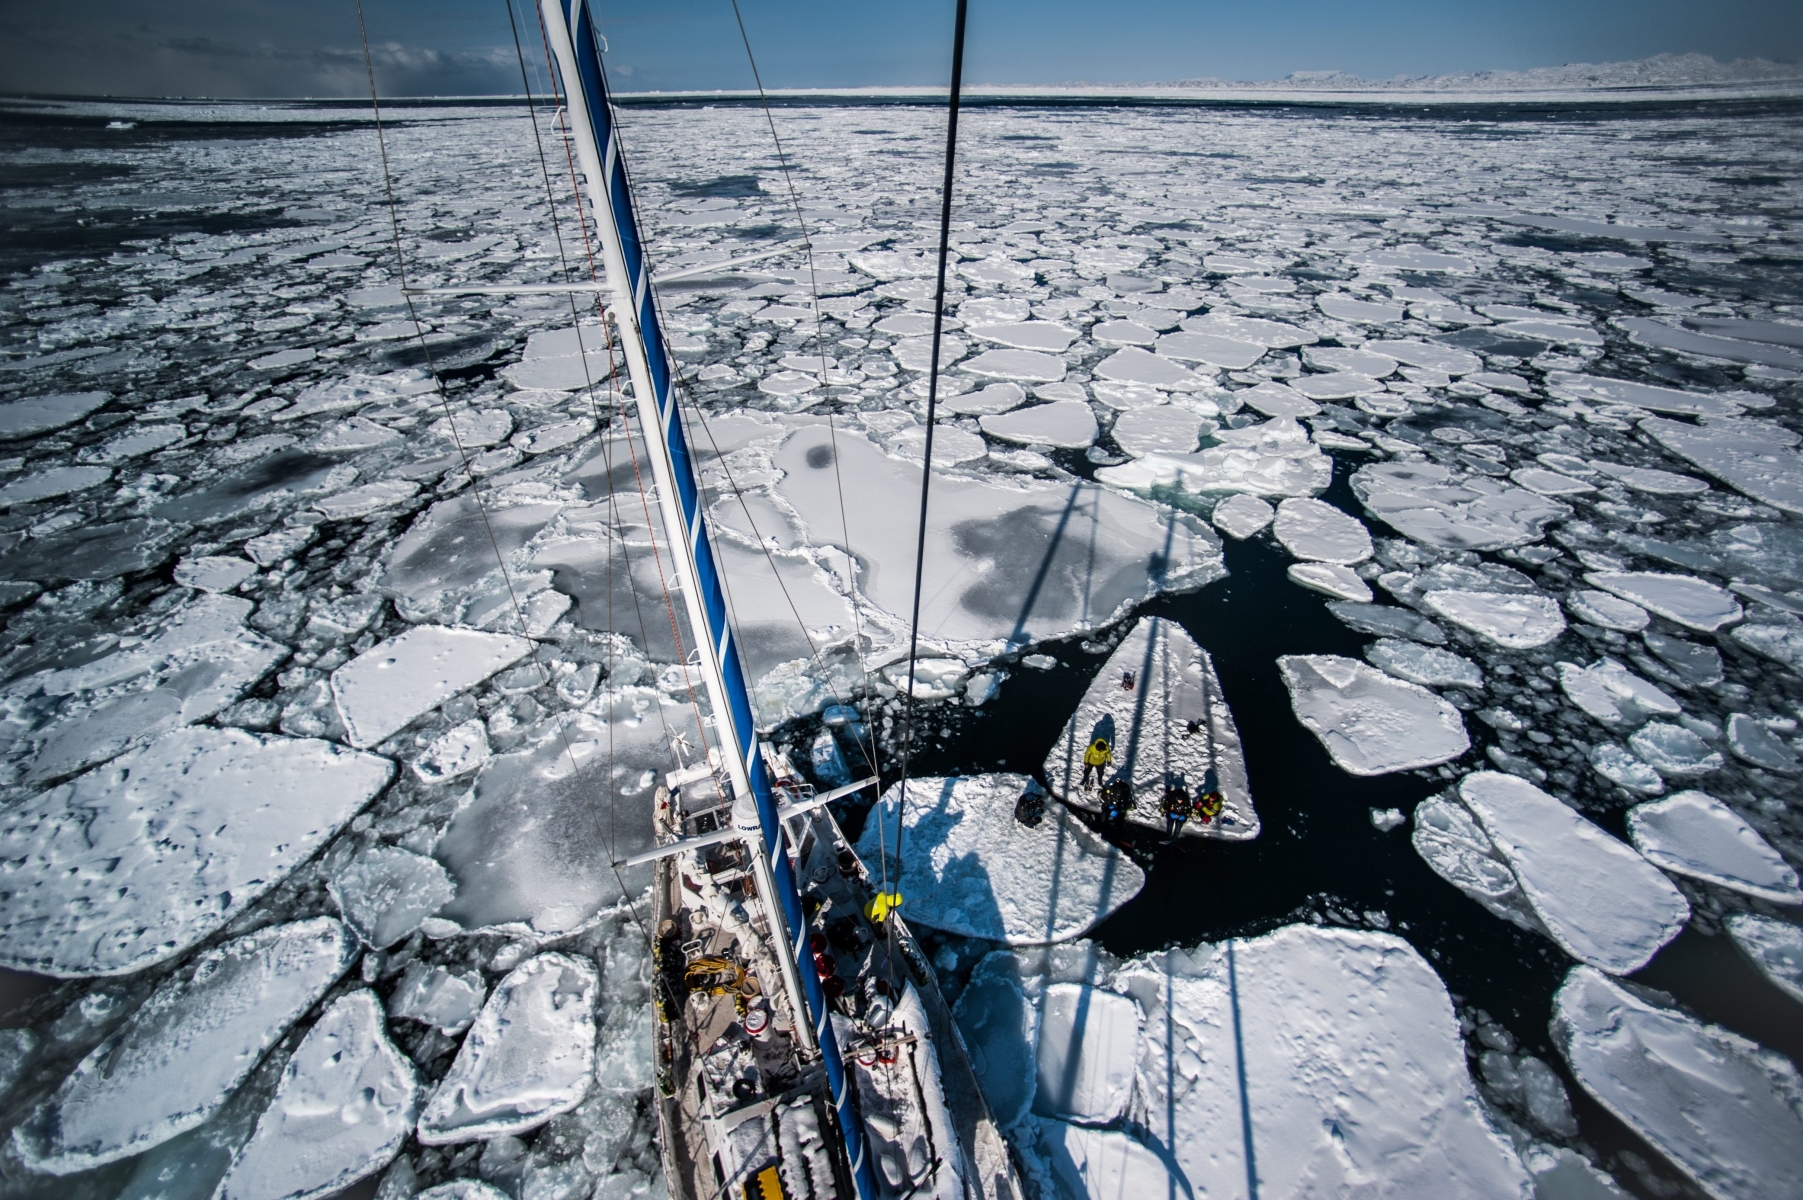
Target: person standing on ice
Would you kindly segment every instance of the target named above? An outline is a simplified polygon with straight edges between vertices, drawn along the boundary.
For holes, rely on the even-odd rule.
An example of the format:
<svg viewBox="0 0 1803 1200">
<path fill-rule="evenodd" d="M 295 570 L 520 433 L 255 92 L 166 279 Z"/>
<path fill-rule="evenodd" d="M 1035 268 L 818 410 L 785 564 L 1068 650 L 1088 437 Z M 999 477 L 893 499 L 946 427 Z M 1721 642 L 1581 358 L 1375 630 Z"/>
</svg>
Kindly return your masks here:
<svg viewBox="0 0 1803 1200">
<path fill-rule="evenodd" d="M 1092 742 L 1083 755 L 1084 769 L 1080 785 L 1085 788 L 1091 787 L 1092 772 L 1096 784 L 1101 784 L 1106 768 L 1113 763 L 1113 755 L 1107 739 L 1098 736 Z"/>
<path fill-rule="evenodd" d="M 1174 842 L 1178 837 L 1185 822 L 1190 815 L 1192 802 L 1189 793 L 1180 780 L 1174 780 L 1167 784 L 1162 801 L 1162 808 L 1167 824 L 1167 842 Z"/>
<path fill-rule="evenodd" d="M 1203 824 L 1211 823 L 1220 814 L 1224 803 L 1220 790 L 1217 773 L 1211 766 L 1206 772 L 1201 791 L 1194 800 L 1193 811 Z"/>
<path fill-rule="evenodd" d="M 1130 782 L 1118 775 L 1102 788 L 1102 816 L 1105 823 L 1112 826 L 1118 826 L 1123 822 L 1132 802 L 1132 792 Z"/>
</svg>

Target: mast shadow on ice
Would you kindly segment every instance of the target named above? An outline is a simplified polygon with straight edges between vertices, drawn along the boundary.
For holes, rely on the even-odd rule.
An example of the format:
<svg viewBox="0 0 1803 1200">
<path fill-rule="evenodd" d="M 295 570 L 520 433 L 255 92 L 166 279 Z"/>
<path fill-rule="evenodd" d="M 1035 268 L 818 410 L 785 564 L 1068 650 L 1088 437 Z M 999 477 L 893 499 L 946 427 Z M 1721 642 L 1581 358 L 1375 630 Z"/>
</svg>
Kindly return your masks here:
<svg viewBox="0 0 1803 1200">
<path fill-rule="evenodd" d="M 1109 787 L 1124 783 L 1128 789 L 1122 823 L 1139 828 L 1167 830 L 1165 796 L 1180 787 L 1190 812 L 1180 827 L 1182 836 L 1247 841 L 1259 836 L 1260 824 L 1250 793 L 1241 740 L 1210 656 L 1180 626 L 1166 617 L 1139 618 L 1090 685 L 1047 757 L 1042 769 L 1053 793 L 1070 806 L 1103 817 L 1109 812 Z M 1220 798 L 1218 812 L 1204 798 L 1212 792 Z"/>
</svg>

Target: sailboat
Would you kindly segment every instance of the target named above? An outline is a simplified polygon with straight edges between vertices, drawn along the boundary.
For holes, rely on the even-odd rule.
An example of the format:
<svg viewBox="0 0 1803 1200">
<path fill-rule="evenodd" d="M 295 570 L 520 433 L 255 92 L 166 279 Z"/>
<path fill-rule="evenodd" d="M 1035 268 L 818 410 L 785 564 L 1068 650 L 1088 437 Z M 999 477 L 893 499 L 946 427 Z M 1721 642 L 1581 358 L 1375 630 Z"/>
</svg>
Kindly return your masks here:
<svg viewBox="0 0 1803 1200">
<path fill-rule="evenodd" d="M 1016 1200 L 1019 1183 L 929 964 L 899 914 L 873 922 L 869 906 L 877 887 L 825 804 L 876 782 L 875 778 L 821 795 L 759 737 L 677 394 L 614 118 L 591 7 L 583 0 L 541 0 L 541 11 L 563 87 L 569 127 L 599 232 L 606 282 L 675 567 L 716 736 L 707 756 L 669 773 L 655 795 L 655 848 L 622 864 L 653 862 L 654 1045 L 663 1158 L 670 1192 L 683 1200 L 924 1197 Z"/>
</svg>

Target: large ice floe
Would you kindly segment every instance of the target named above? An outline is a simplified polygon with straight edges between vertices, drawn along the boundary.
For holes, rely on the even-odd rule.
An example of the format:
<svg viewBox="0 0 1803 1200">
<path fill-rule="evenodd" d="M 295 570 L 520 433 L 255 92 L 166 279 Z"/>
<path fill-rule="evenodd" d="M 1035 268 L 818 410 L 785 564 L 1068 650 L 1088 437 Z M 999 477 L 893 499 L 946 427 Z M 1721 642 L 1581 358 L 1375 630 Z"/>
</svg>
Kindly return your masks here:
<svg viewBox="0 0 1803 1200">
<path fill-rule="evenodd" d="M 1095 473 L 1099 481 L 1126 489 L 1151 492 L 1166 488 L 1186 493 L 1237 492 L 1263 496 L 1310 496 L 1327 488 L 1332 481 L 1333 462 L 1292 417 L 1278 417 L 1264 423 L 1217 431 L 1211 436 L 1216 444 L 1190 454 L 1149 453 L 1123 465 L 1102 468 Z"/>
<path fill-rule="evenodd" d="M 348 968 L 356 955 L 356 941 L 340 923 L 326 917 L 261 930 L 206 953 L 192 969 L 165 982 L 122 1028 L 83 1059 L 49 1098 L 12 1132 L 15 1148 L 33 1169 L 61 1175 L 86 1170 L 141 1153 L 203 1123 L 216 1112 L 292 1022 L 305 1013 Z"/>
<path fill-rule="evenodd" d="M 1352 475 L 1352 490 L 1369 512 L 1403 535 L 1429 545 L 1451 549 L 1494 550 L 1525 545 L 1540 540 L 1548 523 L 1570 516 L 1570 507 L 1522 488 L 1512 487 L 1483 474 L 1462 475 L 1436 463 L 1379 463 L 1362 467 Z"/>
<path fill-rule="evenodd" d="M 1735 1034 L 1651 1003 L 1598 971 L 1582 966 L 1573 969 L 1554 999 L 1553 1040 L 1582 1087 L 1716 1200 L 1760 1200 L 1785 1194 L 1803 1174 L 1803 1119 L 1797 1106 L 1803 1097 L 1803 1081 L 1788 1060 Z"/>
<path fill-rule="evenodd" d="M 1792 514 L 1803 514 L 1803 457 L 1795 449 L 1800 435 L 1771 421 L 1714 417 L 1699 426 L 1652 416 L 1640 423 L 1641 428 L 1678 456 L 1695 464 L 1698 468 L 1751 497 Z"/>
<path fill-rule="evenodd" d="M 1690 790 L 1636 806 L 1628 815 L 1628 830 L 1633 843 L 1648 860 L 1668 871 L 1781 904 L 1803 904 L 1797 873 L 1742 817 L 1720 801 L 1700 791 Z"/>
<path fill-rule="evenodd" d="M 1716 585 L 1692 576 L 1653 572 L 1626 572 L 1603 571 L 1589 573 L 1585 578 L 1595 586 L 1687 628 L 1709 633 L 1741 619 L 1744 610 L 1731 594 Z"/>
<path fill-rule="evenodd" d="M 1050 943 L 1078 937 L 1138 893 L 1146 878 L 1140 868 L 1053 802 L 1040 822 L 1030 828 L 1014 819 L 1016 802 L 1034 783 L 1024 775 L 992 774 L 945 778 L 920 778 L 907 781 L 904 805 L 901 783 L 889 788 L 872 811 L 856 849 L 873 870 L 888 856 L 888 879 L 899 879 L 909 921 L 930 928 L 1018 945 Z M 898 832 L 901 839 L 900 866 L 896 857 Z"/>
<path fill-rule="evenodd" d="M 1317 737 L 1337 765 L 1352 775 L 1371 776 L 1438 764 L 1463 756 L 1471 744 L 1458 709 L 1425 688 L 1392 676 L 1356 660 L 1332 655 L 1280 656 L 1278 663 L 1298 720 Z"/>
<path fill-rule="evenodd" d="M 1469 630 L 1506 649 L 1530 649 L 1553 642 L 1567 627 L 1557 601 L 1545 596 L 1456 589 L 1437 589 L 1422 593 L 1422 605 L 1453 624 Z"/>
<path fill-rule="evenodd" d="M 417 1137 L 429 1146 L 520 1134 L 578 1106 L 594 1083 L 596 1032 L 594 1020 L 598 975 L 592 963 L 555 951 L 532 958 L 514 969 L 488 998 L 451 1066 L 421 1111 Z"/>
<path fill-rule="evenodd" d="M 377 745 L 426 712 L 526 656 L 532 644 L 520 636 L 434 626 L 418 626 L 387 640 L 337 669 L 332 676 L 333 695 L 351 743 L 361 748 Z"/>
<path fill-rule="evenodd" d="M 1443 985 L 1420 955 L 1395 935 L 1291 925 L 1261 937 L 1117 960 L 1088 944 L 991 953 L 975 967 L 955 1011 L 992 1110 L 1040 1187 L 1054 1194 L 1112 1200 L 1148 1192 L 1162 1196 L 1338 1195 L 1369 1179 L 1382 1179 L 1386 1196 L 1531 1196 L 1522 1161 L 1486 1121 L 1468 1073 L 1457 1020 Z"/>
<path fill-rule="evenodd" d="M 0 964 L 64 977 L 123 974 L 175 957 L 219 929 L 320 848 L 379 792 L 393 773 L 390 761 L 319 740 L 262 736 L 235 729 L 192 728 L 170 732 L 145 748 L 24 802 L 0 819 Z"/>
<path fill-rule="evenodd" d="M 253 1136 L 237 1154 L 218 1190 L 219 1200 L 313 1200 L 335 1193 L 389 1165 L 411 1132 L 417 1115 L 417 1081 L 414 1066 L 388 1039 L 381 1004 L 370 990 L 356 990 L 340 998 L 321 1015 L 289 1059 L 273 1099 L 260 1118 Z"/>
<path fill-rule="evenodd" d="M 1361 522 L 1329 504 L 1315 499 L 1291 497 L 1282 501 L 1277 507 L 1273 531 L 1275 537 L 1292 555 L 1305 561 L 1349 566 L 1362 562 L 1372 555 L 1372 543 L 1368 532 Z"/>
<path fill-rule="evenodd" d="M 1044 775 L 1054 792 L 1074 806 L 1099 811 L 1099 785 L 1083 787 L 1083 753 L 1098 737 L 1108 741 L 1114 757 L 1107 778 L 1124 777 L 1132 786 L 1133 801 L 1126 818 L 1130 823 L 1160 830 L 1166 826 L 1159 807 L 1167 785 L 1180 784 L 1194 797 L 1212 774 L 1223 800 L 1222 812 L 1213 821 L 1189 820 L 1183 834 L 1245 841 L 1258 836 L 1260 824 L 1249 788 L 1240 736 L 1209 655 L 1177 624 L 1163 617 L 1143 617 L 1135 623 L 1094 678 L 1045 760 Z"/>
<path fill-rule="evenodd" d="M 1467 775 L 1455 789 L 1424 801 L 1415 812 L 1413 846 L 1434 871 L 1496 915 L 1524 928 L 1544 933 L 1574 958 L 1615 974 L 1637 970 L 1683 929 L 1691 911 L 1678 888 L 1631 848 L 1533 784 L 1515 776 L 1486 771 Z"/>
<path fill-rule="evenodd" d="M 935 582 L 922 604 L 920 635 L 967 659 L 990 656 L 1008 647 L 1100 628 L 1160 590 L 1197 588 L 1223 575 L 1218 538 L 1197 518 L 1151 507 L 1132 497 L 1079 482 L 1055 484 L 1034 480 L 1015 483 L 950 473 L 934 480 L 926 540 L 926 576 Z M 857 596 L 874 610 L 864 631 L 886 647 L 905 641 L 905 616 L 911 607 L 920 467 L 886 455 L 863 436 L 808 423 L 783 436 L 768 461 L 781 476 L 771 489 L 817 546 L 836 547 L 849 536 L 858 571 Z M 784 606 L 767 618 L 793 624 Z M 739 605 L 740 621 L 755 620 Z M 841 510 L 840 478 L 847 480 Z M 843 548 L 830 553 L 842 565 Z"/>
</svg>

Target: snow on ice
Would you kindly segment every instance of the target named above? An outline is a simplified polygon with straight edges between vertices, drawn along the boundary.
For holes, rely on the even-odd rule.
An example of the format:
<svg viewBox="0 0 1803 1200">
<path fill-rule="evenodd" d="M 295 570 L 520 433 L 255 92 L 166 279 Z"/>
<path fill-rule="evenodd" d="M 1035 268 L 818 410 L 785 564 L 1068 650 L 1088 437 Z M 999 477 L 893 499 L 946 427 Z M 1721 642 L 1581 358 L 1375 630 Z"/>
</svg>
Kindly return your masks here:
<svg viewBox="0 0 1803 1200">
<path fill-rule="evenodd" d="M 378 745 L 428 711 L 531 653 L 531 643 L 519 636 L 421 625 L 378 644 L 332 673 L 332 694 L 352 745 L 362 748 Z"/>
<path fill-rule="evenodd" d="M 1506 649 L 1529 649 L 1548 644 L 1564 632 L 1566 625 L 1557 602 L 1549 597 L 1495 592 L 1442 589 L 1425 592 L 1420 599 L 1424 606 L 1453 624 L 1467 629 Z"/>
<path fill-rule="evenodd" d="M 1183 1194 L 1244 1198 L 1255 1176 L 1258 1195 L 1338 1194 L 1380 1178 L 1386 1195 L 1430 1197 L 1528 1197 L 1532 1185 L 1513 1149 L 1491 1127 L 1478 1105 L 1449 996 L 1429 964 L 1401 938 L 1382 933 L 1292 925 L 1261 937 L 1136 960 L 1123 967 L 1119 985 L 1145 1009 L 1139 1077 L 1144 1096 L 1135 1110 L 1153 1145 L 1172 1158 L 1182 1172 Z"/>
<path fill-rule="evenodd" d="M 1273 530 L 1274 536 L 1291 554 L 1302 560 L 1350 566 L 1362 562 L 1372 555 L 1372 541 L 1362 523 L 1331 505 L 1316 499 L 1291 497 L 1278 504 Z"/>
<path fill-rule="evenodd" d="M 1595 586 L 1687 628 L 1709 633 L 1741 619 L 1743 610 L 1730 594 L 1718 586 L 1696 577 L 1654 572 L 1638 573 L 1604 571 L 1587 574 L 1586 579 Z"/>
<path fill-rule="evenodd" d="M 290 1058 L 274 1096 L 249 1141 L 238 1152 L 216 1194 L 220 1200 L 315 1200 L 335 1193 L 389 1165 L 412 1130 L 417 1114 L 417 1080 L 413 1064 L 388 1040 L 380 1001 L 370 991 L 361 989 L 341 997 L 322 1014 Z"/>
<path fill-rule="evenodd" d="M 0 933 L 0 961 L 9 967 L 66 977 L 126 974 L 177 956 L 217 930 L 313 854 L 380 791 L 392 774 L 391 762 L 323 741 L 259 736 L 235 729 L 195 728 L 170 732 L 143 749 L 8 810 L 0 827 L 0 894 L 6 898 Z"/>
<path fill-rule="evenodd" d="M 1484 676 L 1481 668 L 1467 658 L 1449 651 L 1411 641 L 1387 638 L 1372 643 L 1365 651 L 1366 657 L 1376 666 L 1394 676 L 1427 687 L 1462 687 L 1476 689 L 1483 687 Z"/>
<path fill-rule="evenodd" d="M 1438 873 L 1498 915 L 1543 932 L 1574 958 L 1613 973 L 1636 971 L 1684 928 L 1690 910 L 1681 893 L 1657 870 L 1631 848 L 1533 784 L 1515 776 L 1486 771 L 1470 774 L 1429 815 L 1417 810 L 1415 847 Z"/>
<path fill-rule="evenodd" d="M 1281 656 L 1278 662 L 1298 720 L 1317 737 L 1337 765 L 1351 774 L 1362 776 L 1378 775 L 1446 762 L 1465 753 L 1471 745 L 1458 709 L 1422 687 L 1390 676 L 1356 660 L 1330 655 Z"/>
<path fill-rule="evenodd" d="M 894 866 L 901 784 L 884 793 L 855 849 L 874 870 L 885 852 L 891 860 L 890 878 L 900 877 L 908 921 L 925 927 L 1022 946 L 1056 942 L 1078 937 L 1138 893 L 1145 880 L 1141 869 L 1053 802 L 1039 824 L 1029 828 L 1014 820 L 1015 802 L 1033 783 L 1024 775 L 994 774 L 910 780 L 902 820 L 904 872 Z"/>
<path fill-rule="evenodd" d="M 1742 817 L 1720 801 L 1700 791 L 1690 790 L 1636 806 L 1628 814 L 1628 834 L 1635 845 L 1649 861 L 1669 871 L 1781 904 L 1803 904 L 1797 873 Z"/>
<path fill-rule="evenodd" d="M 1055 793 L 1072 805 L 1094 811 L 1099 807 L 1097 793 L 1082 786 L 1084 750 L 1098 738 L 1107 739 L 1114 757 L 1108 778 L 1124 777 L 1133 789 L 1128 821 L 1161 830 L 1166 826 L 1159 807 L 1166 786 L 1179 781 L 1194 797 L 1213 772 L 1223 801 L 1221 814 L 1212 822 L 1186 821 L 1183 835 L 1217 837 L 1235 841 L 1255 838 L 1261 828 L 1249 788 L 1240 736 L 1209 655 L 1177 623 L 1162 617 L 1141 617 L 1121 640 L 1090 684 L 1043 763 L 1044 777 Z M 1123 686 L 1131 676 L 1133 688 Z"/>
<path fill-rule="evenodd" d="M 1582 966 L 1574 968 L 1557 994 L 1551 1029 L 1555 1044 L 1583 1088 L 1717 1200 L 1753 1200 L 1774 1195 L 1776 1181 L 1803 1177 L 1803 1119 L 1794 1108 L 1803 1083 L 1788 1060 L 1739 1036 L 1650 1003 L 1598 971 Z"/>
<path fill-rule="evenodd" d="M 1018 408 L 1005 414 L 980 417 L 980 424 L 984 432 L 1005 441 L 1028 445 L 1039 445 L 1057 448 L 1083 448 L 1094 442 L 1098 433 L 1094 415 L 1087 404 L 1074 401 L 1062 401 L 1028 408 Z"/>
<path fill-rule="evenodd" d="M 1035 1111 L 1046 1117 L 1088 1124 L 1109 1124 L 1124 1114 L 1129 1098 L 1138 1051 L 1140 1013 L 1131 998 L 1081 984 L 1055 984 L 1044 991 L 1037 1034 Z"/>
<path fill-rule="evenodd" d="M 1526 490 L 1506 485 L 1484 475 L 1462 475 L 1435 463 L 1379 463 L 1362 467 L 1352 475 L 1352 490 L 1371 514 L 1406 536 L 1428 545 L 1450 549 L 1493 550 L 1525 545 L 1542 538 L 1545 524 L 1570 516 L 1570 507 Z"/>
<path fill-rule="evenodd" d="M 1275 513 L 1271 505 L 1254 495 L 1240 493 L 1228 497 L 1214 507 L 1211 519 L 1216 528 L 1238 540 L 1242 540 L 1259 532 L 1272 523 Z"/>
<path fill-rule="evenodd" d="M 166 981 L 118 1032 L 94 1049 L 12 1135 L 16 1149 L 32 1169 L 60 1175 L 87 1170 L 143 1152 L 203 1123 L 220 1107 L 271 1046 L 348 968 L 356 955 L 356 941 L 340 923 L 327 917 L 270 927 L 207 952 L 193 969 Z"/>
<path fill-rule="evenodd" d="M 495 988 L 464 1040 L 451 1067 L 421 1111 L 417 1136 L 425 1145 L 441 1145 L 522 1133 L 580 1105 L 593 1084 L 596 1035 L 594 1016 L 599 978 L 593 964 L 555 951 L 534 957 L 519 965 Z"/>
</svg>

